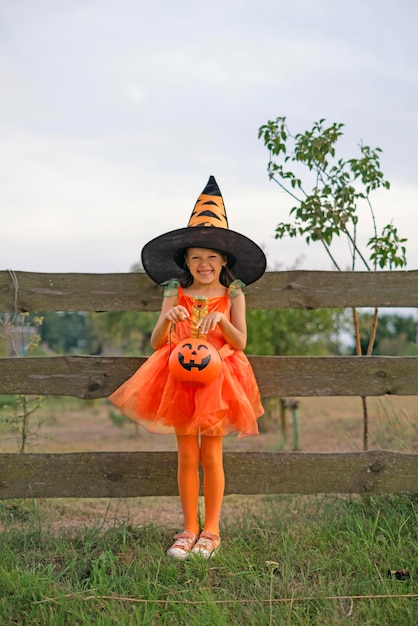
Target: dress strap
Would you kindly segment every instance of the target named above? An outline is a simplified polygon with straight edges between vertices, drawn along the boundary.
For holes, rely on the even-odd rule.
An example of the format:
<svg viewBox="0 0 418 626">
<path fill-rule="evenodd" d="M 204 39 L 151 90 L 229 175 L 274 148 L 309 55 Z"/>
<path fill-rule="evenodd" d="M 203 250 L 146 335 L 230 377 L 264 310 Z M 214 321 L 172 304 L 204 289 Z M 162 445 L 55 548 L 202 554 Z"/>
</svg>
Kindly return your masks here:
<svg viewBox="0 0 418 626">
<path fill-rule="evenodd" d="M 228 289 L 228 295 L 232 298 L 233 298 L 239 295 L 243 294 L 243 293 L 242 289 L 246 286 L 245 283 L 238 279 L 235 279 L 230 285 Z"/>
<path fill-rule="evenodd" d="M 160 285 L 163 289 L 163 293 L 164 297 L 175 296 L 177 296 L 180 285 L 180 282 L 176 279 L 171 279 L 169 280 L 164 282 Z"/>
</svg>

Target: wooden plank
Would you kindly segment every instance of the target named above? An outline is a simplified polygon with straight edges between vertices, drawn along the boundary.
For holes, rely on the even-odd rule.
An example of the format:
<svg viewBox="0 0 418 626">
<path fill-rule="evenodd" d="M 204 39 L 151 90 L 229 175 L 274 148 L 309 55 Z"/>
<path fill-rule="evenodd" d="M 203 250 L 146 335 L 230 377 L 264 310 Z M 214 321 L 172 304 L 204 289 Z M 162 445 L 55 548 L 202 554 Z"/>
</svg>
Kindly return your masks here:
<svg viewBox="0 0 418 626">
<path fill-rule="evenodd" d="M 121 497 L 139 495 L 168 495 L 176 493 L 176 471 L 177 461 L 175 452 L 143 452 L 139 453 L 111 452 L 99 453 L 42 454 L 0 454 L 0 499 L 35 497 Z"/>
<path fill-rule="evenodd" d="M 383 307 L 413 307 L 418 305 L 418 292 L 409 292 L 409 290 L 416 290 L 418 286 L 418 271 L 360 272 L 335 272 L 295 270 L 294 271 L 268 272 L 256 283 L 246 288 L 248 308 L 276 308 L 316 309 L 322 308 Z"/>
<path fill-rule="evenodd" d="M 247 304 L 249 309 L 295 308 L 304 309 L 362 307 L 418 307 L 418 270 L 408 271 L 370 272 L 333 272 L 296 270 L 279 272 L 267 272 L 260 280 L 246 288 Z M 152 282 L 146 274 L 140 272 L 112 274 L 50 273 L 14 272 L 8 270 L 0 272 L 0 311 L 70 311 L 116 311 L 120 310 L 157 311 L 161 305 L 161 289 Z"/>
<path fill-rule="evenodd" d="M 141 366 L 147 358 L 119 357 L 65 356 L 61 357 L 31 357 L 19 358 L 13 357 L 0 359 L 0 394 L 55 395 L 72 396 L 84 399 L 92 399 L 106 397 Z"/>
<path fill-rule="evenodd" d="M 145 273 L 138 272 L 113 274 L 49 273 L 15 272 L 4 271 L 0 273 L 0 311 L 24 311 L 121 311 L 130 310 L 153 311 L 160 309 L 162 292 L 160 288 L 153 283 Z"/>
<path fill-rule="evenodd" d="M 226 494 L 283 494 L 348 493 L 371 494 L 396 493 L 418 493 L 418 455 L 379 451 L 336 454 L 284 452 L 267 453 L 253 452 L 240 453 L 226 452 L 224 458 L 226 477 Z M 176 452 L 93 452 L 89 453 L 49 454 L 0 454 L 0 499 L 20 498 L 107 497 L 111 498 L 149 496 L 177 495 L 176 473 L 177 457 Z"/>
<path fill-rule="evenodd" d="M 418 395 L 418 357 L 271 357 L 249 356 L 263 397 L 353 396 Z M 107 397 L 144 362 L 146 358 L 120 357 L 65 356 L 59 357 L 0 358 L 0 394 L 54 395 L 72 396 L 87 399 Z"/>
<path fill-rule="evenodd" d="M 418 394 L 418 357 L 354 356 L 346 357 L 269 357 L 251 356 L 250 360 L 263 396 L 267 397 L 354 396 L 412 395 Z"/>
</svg>

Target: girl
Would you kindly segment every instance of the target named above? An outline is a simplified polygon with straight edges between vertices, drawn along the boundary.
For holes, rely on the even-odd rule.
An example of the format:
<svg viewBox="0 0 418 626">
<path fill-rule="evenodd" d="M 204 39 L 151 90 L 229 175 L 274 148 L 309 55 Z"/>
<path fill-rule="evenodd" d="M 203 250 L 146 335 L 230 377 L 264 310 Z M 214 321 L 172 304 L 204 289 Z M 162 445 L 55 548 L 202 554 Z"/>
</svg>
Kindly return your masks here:
<svg viewBox="0 0 418 626">
<path fill-rule="evenodd" d="M 256 244 L 239 233 L 229 230 L 222 197 L 215 179 L 211 176 L 195 206 L 187 228 L 171 231 L 149 242 L 142 251 L 142 261 L 145 270 L 154 281 L 164 286 L 164 297 L 160 315 L 151 336 L 151 344 L 155 352 L 137 372 L 110 396 L 110 400 L 128 416 L 154 433 L 176 433 L 178 452 L 178 487 L 184 518 L 184 530 L 174 537 L 175 541 L 166 553 L 172 557 L 184 560 L 194 553 L 208 558 L 214 555 L 220 544 L 219 522 L 225 483 L 222 455 L 222 437 L 235 430 L 240 437 L 258 434 L 257 419 L 263 412 L 256 380 L 248 360 L 243 352 L 246 342 L 245 298 L 241 287 L 258 279 L 265 272 L 266 260 L 263 252 Z M 216 347 L 222 359 L 221 371 L 208 385 L 196 386 L 178 381 L 170 371 L 168 363 L 172 348 L 189 337 L 205 338 Z M 198 516 L 199 482 L 199 464 L 203 467 L 205 515 L 203 528 L 200 533 Z"/>
</svg>

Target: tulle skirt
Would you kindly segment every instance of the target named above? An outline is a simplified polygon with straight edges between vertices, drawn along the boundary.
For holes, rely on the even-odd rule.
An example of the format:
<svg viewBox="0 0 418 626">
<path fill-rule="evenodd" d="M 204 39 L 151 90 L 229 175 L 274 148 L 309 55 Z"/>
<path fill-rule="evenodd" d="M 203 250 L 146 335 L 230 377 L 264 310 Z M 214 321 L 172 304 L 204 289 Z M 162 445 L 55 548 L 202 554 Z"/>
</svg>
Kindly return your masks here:
<svg viewBox="0 0 418 626">
<path fill-rule="evenodd" d="M 204 386 L 194 387 L 178 382 L 169 371 L 168 364 L 170 349 L 168 344 L 155 351 L 136 372 L 110 396 L 109 400 L 127 416 L 151 432 L 160 434 L 175 433 L 182 435 L 226 435 L 235 431 L 242 437 L 258 434 L 257 418 L 264 413 L 256 380 L 249 361 L 243 352 L 233 350 L 227 345 L 221 349 L 223 360 L 220 375 L 211 383 Z"/>
</svg>

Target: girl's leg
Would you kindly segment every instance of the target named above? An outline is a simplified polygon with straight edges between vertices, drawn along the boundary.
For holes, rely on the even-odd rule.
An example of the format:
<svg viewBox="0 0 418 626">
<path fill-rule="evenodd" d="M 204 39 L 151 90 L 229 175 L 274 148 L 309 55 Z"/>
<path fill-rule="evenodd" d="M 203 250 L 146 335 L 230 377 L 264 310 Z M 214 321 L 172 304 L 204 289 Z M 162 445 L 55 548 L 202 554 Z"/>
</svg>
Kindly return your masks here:
<svg viewBox="0 0 418 626">
<path fill-rule="evenodd" d="M 204 530 L 219 536 L 219 524 L 221 508 L 224 494 L 225 480 L 223 465 L 223 436 L 201 436 L 201 461 L 204 472 L 204 489 L 205 511 L 205 519 Z"/>
<path fill-rule="evenodd" d="M 198 508 L 199 488 L 200 490 L 199 477 L 200 450 L 198 436 L 190 435 L 177 435 L 178 455 L 178 472 L 177 476 L 180 499 L 182 506 L 184 518 L 184 529 L 195 534 L 199 534 Z"/>
</svg>

